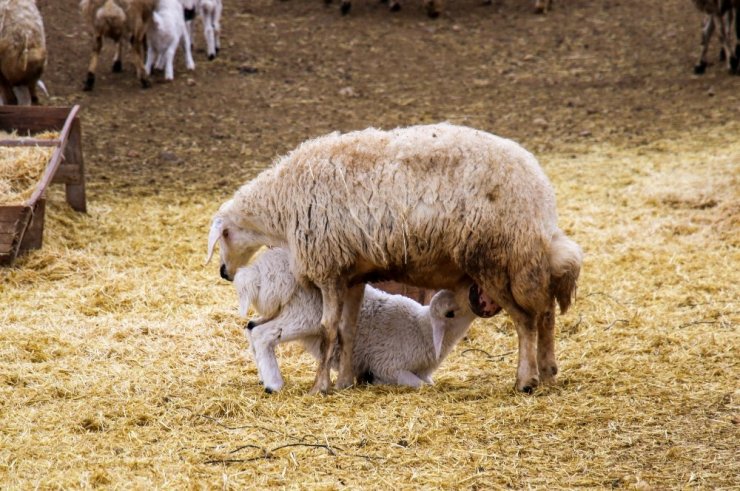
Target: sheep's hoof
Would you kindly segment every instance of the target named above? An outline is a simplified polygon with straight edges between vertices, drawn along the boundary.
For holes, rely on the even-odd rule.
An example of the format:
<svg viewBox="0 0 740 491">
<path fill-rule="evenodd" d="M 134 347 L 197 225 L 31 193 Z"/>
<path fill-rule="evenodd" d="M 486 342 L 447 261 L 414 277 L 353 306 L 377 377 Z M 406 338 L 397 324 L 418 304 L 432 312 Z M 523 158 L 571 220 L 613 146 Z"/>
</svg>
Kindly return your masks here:
<svg viewBox="0 0 740 491">
<path fill-rule="evenodd" d="M 401 6 L 400 3 L 396 2 L 390 4 L 389 9 L 392 12 L 397 12 L 401 10 Z"/>
<path fill-rule="evenodd" d="M 214 54 L 209 54 L 208 56 L 208 60 L 211 61 L 213 61 L 216 57 L 216 55 Z"/>
<path fill-rule="evenodd" d="M 427 12 L 428 17 L 432 19 L 435 19 L 439 17 L 440 13 L 440 12 L 435 9 L 428 9 Z"/>
<path fill-rule="evenodd" d="M 732 56 L 730 59 L 730 73 L 735 74 L 739 73 L 738 72 L 738 67 L 740 64 L 740 57 L 738 56 Z"/>
<path fill-rule="evenodd" d="M 216 54 L 219 54 L 220 52 L 220 47 L 218 46 L 215 48 Z"/>
<path fill-rule="evenodd" d="M 141 78 L 140 81 L 142 89 L 147 89 L 151 87 L 152 85 L 150 80 L 148 79 L 150 78 Z"/>
<path fill-rule="evenodd" d="M 84 83 L 83 90 L 86 91 L 92 91 L 94 87 L 95 81 L 95 74 L 88 72 L 87 77 Z"/>
<path fill-rule="evenodd" d="M 696 65 L 693 67 L 694 74 L 700 75 L 705 73 L 707 65 L 707 63 L 705 62 L 701 62 Z"/>
<path fill-rule="evenodd" d="M 541 384 L 549 385 L 553 385 L 556 383 L 558 371 L 558 368 L 556 364 L 549 366 L 543 364 L 540 368 L 540 380 Z"/>
<path fill-rule="evenodd" d="M 112 72 L 114 73 L 118 73 L 122 72 L 122 64 L 121 60 L 116 60 L 113 65 L 112 68 Z"/>
<path fill-rule="evenodd" d="M 726 59 L 726 55 L 723 48 L 721 48 L 719 54 L 719 61 L 725 61 Z"/>
<path fill-rule="evenodd" d="M 533 377 L 524 383 L 517 382 L 515 386 L 516 390 L 528 394 L 532 394 L 536 388 L 539 384 L 539 377 Z"/>
<path fill-rule="evenodd" d="M 347 15 L 350 11 L 351 7 L 351 3 L 349 2 L 342 2 L 340 9 L 341 14 L 343 15 Z"/>
</svg>

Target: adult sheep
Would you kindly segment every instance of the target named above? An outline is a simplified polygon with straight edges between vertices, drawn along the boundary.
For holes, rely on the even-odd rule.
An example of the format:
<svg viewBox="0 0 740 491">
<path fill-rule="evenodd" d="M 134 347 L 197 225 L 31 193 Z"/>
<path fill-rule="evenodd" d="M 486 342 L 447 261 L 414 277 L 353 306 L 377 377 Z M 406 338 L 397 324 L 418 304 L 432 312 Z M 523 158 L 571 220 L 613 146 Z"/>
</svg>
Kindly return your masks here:
<svg viewBox="0 0 740 491">
<path fill-rule="evenodd" d="M 334 133 L 305 142 L 238 190 L 215 214 L 209 235 L 208 254 L 209 260 L 218 241 L 221 245 L 221 276 L 232 281 L 237 268 L 246 264 L 261 245 L 285 246 L 291 252 L 293 274 L 304 284 L 315 284 L 322 292 L 323 355 L 311 393 L 328 391 L 330 384 L 329 370 L 333 346 L 337 338 L 341 346 L 337 389 L 352 385 L 352 353 L 358 313 L 366 281 L 389 279 L 426 288 L 454 290 L 473 282 L 478 286 L 471 290 L 472 306 L 494 301 L 489 309 L 477 309 L 476 315 L 492 315 L 500 305 L 514 320 L 520 341 L 516 388 L 529 393 L 541 382 L 553 382 L 558 370 L 554 350 L 554 317 L 556 300 L 563 313 L 571 303 L 582 261 L 581 249 L 558 228 L 554 191 L 534 156 L 514 142 L 476 129 L 443 123 L 383 131 L 372 128 L 345 134 Z"/>
<path fill-rule="evenodd" d="M 19 102 L 23 104 L 38 104 L 36 88 L 45 67 L 47 55 L 43 20 L 34 0 L 16 0 L 11 2 L 5 1 L 0 1 L 0 96 L 5 104 L 13 105 Z M 19 93 L 24 96 L 20 101 L 13 89 L 20 89 Z"/>
</svg>

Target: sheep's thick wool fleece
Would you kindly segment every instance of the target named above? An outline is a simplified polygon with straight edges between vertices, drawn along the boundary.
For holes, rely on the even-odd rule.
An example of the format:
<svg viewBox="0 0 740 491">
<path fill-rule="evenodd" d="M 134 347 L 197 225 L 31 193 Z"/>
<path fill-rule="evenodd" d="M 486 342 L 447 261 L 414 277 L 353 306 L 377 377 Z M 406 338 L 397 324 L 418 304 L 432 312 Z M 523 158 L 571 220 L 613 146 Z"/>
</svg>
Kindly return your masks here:
<svg viewBox="0 0 740 491">
<path fill-rule="evenodd" d="M 13 85 L 20 85 L 26 83 L 29 76 L 38 78 L 46 61 L 46 49 L 43 22 L 34 0 L 0 0 L 0 70 L 5 78 Z"/>
<path fill-rule="evenodd" d="M 238 225 L 248 227 L 258 222 L 260 228 L 285 237 L 294 257 L 296 274 L 306 273 L 313 280 L 363 262 L 376 268 L 425 275 L 427 287 L 435 265 L 454 262 L 464 272 L 492 268 L 513 273 L 528 269 L 527 265 L 542 262 L 554 233 L 558 232 L 554 191 L 533 155 L 514 142 L 479 130 L 443 123 L 385 131 L 370 129 L 344 134 L 334 133 L 305 142 L 240 189 L 226 211 Z M 450 286 L 439 280 L 434 287 L 445 288 Z"/>
</svg>

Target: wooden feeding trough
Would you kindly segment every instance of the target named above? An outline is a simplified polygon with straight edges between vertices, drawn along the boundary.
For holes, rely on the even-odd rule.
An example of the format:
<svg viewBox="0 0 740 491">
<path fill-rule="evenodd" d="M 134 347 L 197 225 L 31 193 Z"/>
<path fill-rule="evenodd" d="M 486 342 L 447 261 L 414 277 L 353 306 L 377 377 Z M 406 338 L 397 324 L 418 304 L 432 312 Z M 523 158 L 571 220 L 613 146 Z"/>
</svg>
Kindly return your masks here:
<svg viewBox="0 0 740 491">
<path fill-rule="evenodd" d="M 60 107 L 38 107 L 0 106 L 0 131 L 16 133 L 19 137 L 8 139 L 0 136 L 0 147 L 53 147 L 52 153 L 39 180 L 35 184 L 31 196 L 19 203 L 0 205 L 0 265 L 11 265 L 21 251 L 40 248 L 42 243 L 45 209 L 45 190 L 50 183 L 62 183 L 66 185 L 66 199 L 72 208 L 85 213 L 86 206 L 84 168 L 81 147 L 81 135 L 80 122 L 77 116 L 80 107 L 76 105 L 72 108 Z M 58 132 L 58 137 L 51 139 L 38 138 L 34 135 L 49 131 Z"/>
</svg>

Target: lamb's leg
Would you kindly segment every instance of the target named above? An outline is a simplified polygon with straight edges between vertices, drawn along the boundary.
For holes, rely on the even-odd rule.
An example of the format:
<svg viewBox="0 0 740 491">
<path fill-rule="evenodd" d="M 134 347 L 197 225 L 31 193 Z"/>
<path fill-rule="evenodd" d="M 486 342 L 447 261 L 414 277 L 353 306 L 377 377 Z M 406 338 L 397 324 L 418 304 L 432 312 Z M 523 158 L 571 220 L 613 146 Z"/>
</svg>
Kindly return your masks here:
<svg viewBox="0 0 740 491">
<path fill-rule="evenodd" d="M 185 54 L 186 68 L 189 70 L 195 70 L 195 64 L 192 56 L 191 47 L 191 41 L 190 36 L 187 29 L 186 29 L 183 35 L 183 45 Z"/>
<path fill-rule="evenodd" d="M 557 362 L 554 350 L 554 338 L 555 322 L 554 309 L 537 315 L 536 319 L 537 325 L 537 362 L 541 383 L 551 384 L 555 383 L 558 370 Z"/>
<path fill-rule="evenodd" d="M 713 16 L 707 15 L 702 30 L 701 50 L 698 63 L 694 67 L 694 74 L 704 74 L 707 66 L 706 57 L 710 41 L 714 30 L 714 23 Z"/>
<path fill-rule="evenodd" d="M 114 62 L 112 66 L 112 73 L 118 73 L 122 72 L 122 59 L 123 39 L 116 40 L 116 50 L 114 58 Z"/>
<path fill-rule="evenodd" d="M 214 16 L 214 43 L 216 55 L 220 52 L 220 38 L 221 28 L 220 21 L 222 13 L 222 4 L 218 4 L 215 11 Z"/>
<path fill-rule="evenodd" d="M 283 386 L 284 382 L 280 372 L 275 353 L 275 348 L 279 341 L 280 333 L 282 330 L 279 320 L 272 320 L 256 326 L 249 330 L 248 335 L 252 347 L 258 370 L 260 379 L 264 384 L 265 391 L 268 393 L 279 391 Z"/>
<path fill-rule="evenodd" d="M 93 49 L 90 61 L 88 66 L 88 70 L 86 79 L 82 90 L 90 91 L 94 88 L 95 80 L 95 74 L 99 57 L 103 42 L 102 35 L 96 34 L 94 38 L 93 45 Z"/>
<path fill-rule="evenodd" d="M 204 12 L 203 19 L 204 32 L 204 36 L 206 40 L 207 48 L 206 46 L 208 60 L 214 60 L 216 55 L 215 44 L 215 38 L 213 22 L 213 12 L 209 11 L 208 13 Z"/>
<path fill-rule="evenodd" d="M 341 352 L 339 360 L 338 376 L 335 385 L 336 388 L 340 389 L 352 386 L 354 383 L 354 375 L 352 359 L 358 319 L 364 294 L 365 284 L 359 284 L 350 288 L 345 296 L 344 307 L 341 320 L 339 334 L 339 343 L 341 347 Z"/>
<path fill-rule="evenodd" d="M 147 75 L 151 75 L 151 69 L 155 62 L 156 55 L 153 47 L 151 43 L 148 43 L 146 60 L 145 65 L 145 71 Z"/>
<path fill-rule="evenodd" d="M 322 356 L 320 360 L 314 384 L 309 394 L 326 393 L 329 391 L 331 381 L 330 376 L 331 361 L 335 344 L 337 340 L 338 328 L 343 307 L 343 302 L 345 295 L 346 287 L 342 288 L 337 282 L 332 282 L 319 286 L 322 293 L 322 318 L 321 322 L 322 328 Z"/>
<path fill-rule="evenodd" d="M 403 386 L 407 386 L 415 388 L 421 387 L 425 382 L 415 374 L 409 371 L 405 370 L 399 370 L 395 375 L 395 380 L 397 385 Z"/>
<path fill-rule="evenodd" d="M 165 80 L 170 81 L 174 80 L 174 58 L 177 45 L 169 46 L 164 56 L 165 58 Z"/>
</svg>

